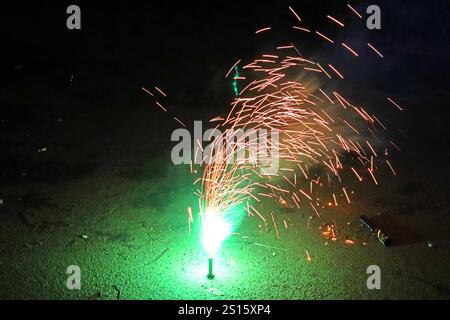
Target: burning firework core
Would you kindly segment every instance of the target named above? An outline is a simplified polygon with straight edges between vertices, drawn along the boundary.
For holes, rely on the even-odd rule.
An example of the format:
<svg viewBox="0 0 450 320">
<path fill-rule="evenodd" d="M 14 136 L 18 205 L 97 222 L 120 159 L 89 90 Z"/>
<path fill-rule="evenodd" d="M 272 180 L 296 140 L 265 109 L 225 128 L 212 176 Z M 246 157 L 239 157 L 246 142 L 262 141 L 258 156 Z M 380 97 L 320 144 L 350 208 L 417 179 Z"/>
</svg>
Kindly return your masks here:
<svg viewBox="0 0 450 320">
<path fill-rule="evenodd" d="M 208 272 L 207 279 L 213 279 L 216 277 L 213 273 L 213 260 L 216 256 L 221 244 L 232 232 L 232 224 L 226 220 L 224 215 L 222 215 L 217 209 L 208 208 L 202 217 L 202 225 L 201 240 L 204 248 L 208 254 Z"/>
<path fill-rule="evenodd" d="M 210 258 L 214 258 L 221 244 L 231 233 L 232 227 L 228 222 L 224 220 L 220 213 L 216 210 L 208 208 L 204 214 L 203 218 L 202 227 L 202 243 Z"/>
</svg>

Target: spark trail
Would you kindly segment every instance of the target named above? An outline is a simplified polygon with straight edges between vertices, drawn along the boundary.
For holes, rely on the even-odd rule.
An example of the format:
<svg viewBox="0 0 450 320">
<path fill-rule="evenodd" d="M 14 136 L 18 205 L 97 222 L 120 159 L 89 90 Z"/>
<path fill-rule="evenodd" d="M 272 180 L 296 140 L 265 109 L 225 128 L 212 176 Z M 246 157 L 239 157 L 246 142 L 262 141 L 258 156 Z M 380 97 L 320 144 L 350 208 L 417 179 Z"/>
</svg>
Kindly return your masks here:
<svg viewBox="0 0 450 320">
<path fill-rule="evenodd" d="M 273 213 L 265 209 L 266 200 L 272 200 L 284 207 L 311 210 L 319 216 L 322 203 L 332 204 L 351 203 L 348 182 L 352 185 L 367 181 L 377 185 L 383 180 L 378 176 L 386 169 L 391 175 L 396 175 L 393 163 L 386 158 L 395 145 L 391 142 L 383 143 L 380 136 L 387 129 L 370 110 L 337 89 L 336 84 L 346 80 L 345 73 L 335 62 L 319 61 L 304 57 L 293 43 L 274 47 L 274 52 L 262 54 L 250 62 L 237 61 L 230 69 L 226 77 L 239 67 L 244 74 L 239 78 L 242 89 L 232 102 L 227 116 L 214 118 L 212 122 L 224 133 L 215 139 L 208 157 L 215 160 L 204 166 L 203 175 L 196 181 L 201 220 L 206 221 L 208 214 L 216 215 L 230 226 L 236 226 L 245 215 L 259 218 L 265 223 L 273 223 L 278 237 L 278 230 Z M 270 155 L 279 159 L 280 167 L 276 175 L 265 175 L 261 173 L 262 164 L 258 162 L 259 148 L 255 137 L 243 136 L 236 141 L 231 152 L 225 152 L 223 145 L 228 130 L 248 130 L 263 129 L 280 132 L 277 154 Z M 331 46 L 337 46 L 356 60 L 364 50 L 382 58 L 380 51 L 371 44 L 364 48 L 355 49 L 347 42 L 338 42 L 311 27 L 300 25 L 292 28 L 303 31 L 315 41 L 326 41 Z M 227 161 L 236 156 L 239 149 L 244 149 L 248 157 L 245 162 Z M 347 23 L 328 14 L 323 18 L 343 29 Z M 261 37 L 272 30 L 270 26 L 255 31 L 255 36 Z M 350 18 L 359 18 L 359 13 L 348 4 Z M 404 109 L 391 98 L 387 98 L 388 102 L 399 110 Z M 302 21 L 296 12 L 289 7 L 297 24 Z M 266 142 L 271 151 L 272 141 L 267 137 Z"/>
</svg>

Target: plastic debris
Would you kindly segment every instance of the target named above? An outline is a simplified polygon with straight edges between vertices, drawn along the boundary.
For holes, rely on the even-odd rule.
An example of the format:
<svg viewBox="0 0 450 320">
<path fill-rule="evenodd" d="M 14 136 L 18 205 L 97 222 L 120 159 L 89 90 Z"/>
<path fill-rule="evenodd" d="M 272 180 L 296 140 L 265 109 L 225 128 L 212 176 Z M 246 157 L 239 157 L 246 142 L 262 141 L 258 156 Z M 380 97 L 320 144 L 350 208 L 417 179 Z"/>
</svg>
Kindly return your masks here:
<svg viewBox="0 0 450 320">
<path fill-rule="evenodd" d="M 360 217 L 360 221 L 364 227 L 365 226 L 384 246 L 390 246 L 392 241 L 391 240 L 383 231 L 383 230 L 375 226 L 366 216 L 363 215 Z"/>
</svg>

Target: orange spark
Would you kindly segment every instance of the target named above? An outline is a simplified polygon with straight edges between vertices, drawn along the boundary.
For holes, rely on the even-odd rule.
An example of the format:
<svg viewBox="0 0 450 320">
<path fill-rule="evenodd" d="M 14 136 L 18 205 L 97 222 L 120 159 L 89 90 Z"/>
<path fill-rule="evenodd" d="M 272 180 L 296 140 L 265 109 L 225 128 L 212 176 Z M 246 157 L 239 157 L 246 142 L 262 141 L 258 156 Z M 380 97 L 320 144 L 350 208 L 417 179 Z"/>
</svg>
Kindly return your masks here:
<svg viewBox="0 0 450 320">
<path fill-rule="evenodd" d="M 167 97 L 165 93 L 159 88 L 155 86 L 155 88 L 159 93 L 165 97 Z"/>
<path fill-rule="evenodd" d="M 295 12 L 293 8 L 289 6 L 289 9 L 300 22 L 302 21 L 298 14 Z"/>
<path fill-rule="evenodd" d="M 343 191 L 348 203 L 350 204 L 351 203 L 348 195 L 345 188 L 342 188 Z"/>
<path fill-rule="evenodd" d="M 369 48 L 370 48 L 378 55 L 382 58 L 384 58 L 384 56 L 380 53 L 381 52 L 374 47 L 374 46 L 369 43 L 368 44 Z"/>
<path fill-rule="evenodd" d="M 225 78 L 228 78 L 229 75 L 233 70 L 241 61 L 241 59 L 239 59 L 229 70 L 226 75 Z"/>
<path fill-rule="evenodd" d="M 154 102 L 165 112 L 167 112 L 167 109 L 160 104 L 159 102 Z"/>
<path fill-rule="evenodd" d="M 316 34 L 319 35 L 319 36 L 333 44 L 334 44 L 334 41 L 329 38 L 318 31 L 316 31 Z"/>
<path fill-rule="evenodd" d="M 175 117 L 174 116 L 174 120 L 181 124 L 183 127 L 187 127 L 186 126 L 182 121 Z"/>
<path fill-rule="evenodd" d="M 347 7 L 356 15 L 357 15 L 358 18 L 362 19 L 362 15 L 357 11 L 349 4 L 347 4 Z"/>
<path fill-rule="evenodd" d="M 327 15 L 327 18 L 336 23 L 338 26 L 343 27 L 344 27 L 344 24 L 340 21 L 333 17 L 329 15 Z"/>
<path fill-rule="evenodd" d="M 277 239 L 281 239 L 280 238 L 277 226 L 275 220 L 273 213 L 271 213 L 271 215 L 273 223 L 276 233 Z"/>
<path fill-rule="evenodd" d="M 346 44 L 344 43 L 342 43 L 342 46 L 352 53 L 354 56 L 358 57 L 358 54 L 351 48 Z"/>
<path fill-rule="evenodd" d="M 153 97 L 154 95 L 154 94 L 150 92 L 150 91 L 143 87 L 141 87 L 141 89 Z"/>
<path fill-rule="evenodd" d="M 305 250 L 308 263 L 309 262 L 313 261 L 312 260 L 309 254 L 308 250 Z"/>
<path fill-rule="evenodd" d="M 335 67 L 330 64 L 327 65 L 342 79 L 344 79 L 344 77 Z"/>
<path fill-rule="evenodd" d="M 293 26 L 293 29 L 299 30 L 310 33 L 312 31 L 310 30 L 309 29 L 296 26 Z"/>
<path fill-rule="evenodd" d="M 390 98 L 388 97 L 387 99 L 395 106 L 401 111 L 403 111 L 403 109 L 400 105 Z"/>
<path fill-rule="evenodd" d="M 391 170 L 394 176 L 396 176 L 397 175 L 390 162 L 388 161 L 390 160 L 386 160 L 386 162 Z"/>
<path fill-rule="evenodd" d="M 266 28 L 262 28 L 256 31 L 255 34 L 257 34 L 267 31 L 271 30 L 271 27 L 264 27 Z"/>
</svg>

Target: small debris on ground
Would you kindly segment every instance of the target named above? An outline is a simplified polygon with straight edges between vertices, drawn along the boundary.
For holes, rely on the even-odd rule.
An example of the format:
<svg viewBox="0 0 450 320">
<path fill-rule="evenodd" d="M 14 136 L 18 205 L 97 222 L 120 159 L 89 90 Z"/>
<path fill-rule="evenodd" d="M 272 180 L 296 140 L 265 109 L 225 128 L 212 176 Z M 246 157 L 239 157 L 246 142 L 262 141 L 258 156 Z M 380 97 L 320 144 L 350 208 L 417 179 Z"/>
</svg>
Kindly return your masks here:
<svg viewBox="0 0 450 320">
<path fill-rule="evenodd" d="M 343 242 L 347 245 L 353 245 L 356 243 L 354 241 L 350 239 L 347 239 Z"/>
<path fill-rule="evenodd" d="M 113 288 L 116 292 L 117 293 L 116 298 L 117 300 L 121 300 L 120 299 L 121 292 L 118 286 L 116 285 L 111 286 L 113 287 Z"/>
<path fill-rule="evenodd" d="M 98 300 L 102 298 L 102 293 L 99 291 L 88 297 L 88 300 Z"/>
</svg>

